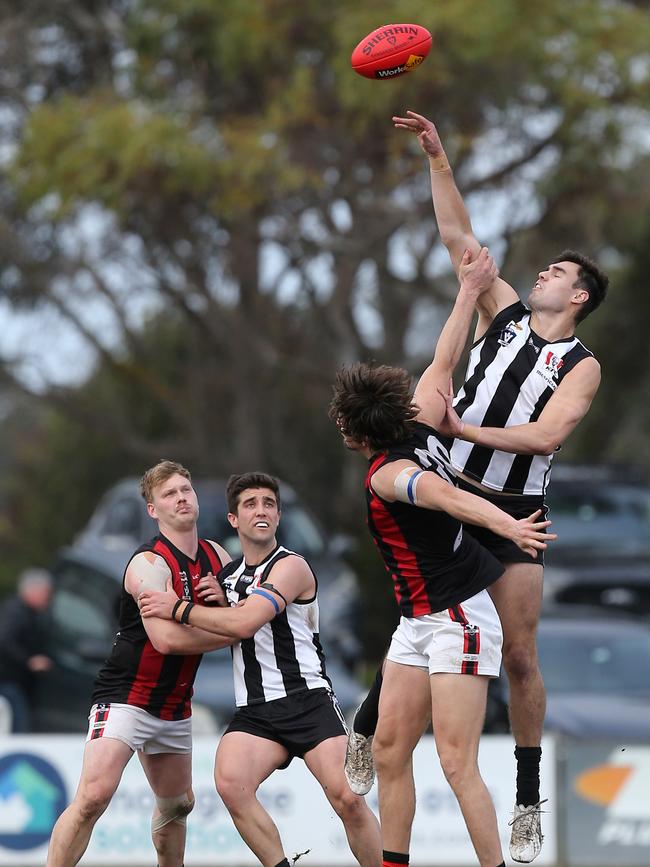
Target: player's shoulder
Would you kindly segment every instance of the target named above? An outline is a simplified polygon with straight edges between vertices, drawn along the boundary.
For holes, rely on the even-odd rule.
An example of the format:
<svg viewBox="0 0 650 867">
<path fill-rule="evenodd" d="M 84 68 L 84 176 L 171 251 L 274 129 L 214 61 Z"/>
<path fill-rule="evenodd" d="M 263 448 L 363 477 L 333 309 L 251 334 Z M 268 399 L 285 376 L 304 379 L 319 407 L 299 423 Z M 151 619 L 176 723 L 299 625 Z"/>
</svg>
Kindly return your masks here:
<svg viewBox="0 0 650 867">
<path fill-rule="evenodd" d="M 161 555 L 150 549 L 144 549 L 135 553 L 129 562 L 125 571 L 125 588 L 135 596 L 144 589 L 164 590 L 172 573 L 168 563 Z"/>
<path fill-rule="evenodd" d="M 211 539 L 202 539 L 202 541 L 213 549 L 221 562 L 222 566 L 228 565 L 233 560 L 228 552 L 222 545 Z"/>
<path fill-rule="evenodd" d="M 571 385 L 575 384 L 586 383 L 598 385 L 601 378 L 601 366 L 599 362 L 592 353 L 587 350 L 569 360 L 566 373 L 561 382 L 559 387 L 564 386 L 564 392 Z"/>
<path fill-rule="evenodd" d="M 220 580 L 229 576 L 236 572 L 238 568 L 242 567 L 243 561 L 243 556 L 238 558 L 232 559 L 224 565 L 222 569 L 218 572 L 218 577 Z"/>
<path fill-rule="evenodd" d="M 280 545 L 275 551 L 270 559 L 265 571 L 267 575 L 272 569 L 275 574 L 289 574 L 308 573 L 313 574 L 313 571 L 305 557 L 300 553 Z"/>
<path fill-rule="evenodd" d="M 275 553 L 273 558 L 263 573 L 262 581 L 271 580 L 275 582 L 284 580 L 299 588 L 299 595 L 306 593 L 315 594 L 318 584 L 315 572 L 305 557 L 302 554 L 280 546 Z"/>
<path fill-rule="evenodd" d="M 155 549 L 156 537 L 140 546 L 133 554 L 127 564 L 126 571 L 149 565 L 158 564 L 162 567 L 164 565 L 168 570 L 169 568 L 167 561 L 161 552 Z"/>
<path fill-rule="evenodd" d="M 284 563 L 285 565 L 289 564 L 289 565 L 306 562 L 305 557 L 300 553 L 283 545 L 278 545 L 275 550 L 269 558 L 269 565 L 274 565 Z"/>
</svg>

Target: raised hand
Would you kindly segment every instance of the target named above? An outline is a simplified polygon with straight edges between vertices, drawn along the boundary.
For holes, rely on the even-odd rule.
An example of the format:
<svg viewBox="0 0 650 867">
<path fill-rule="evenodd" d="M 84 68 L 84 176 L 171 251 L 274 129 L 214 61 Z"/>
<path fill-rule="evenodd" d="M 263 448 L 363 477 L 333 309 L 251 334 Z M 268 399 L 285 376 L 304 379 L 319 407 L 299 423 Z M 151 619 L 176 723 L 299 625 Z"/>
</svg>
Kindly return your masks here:
<svg viewBox="0 0 650 867">
<path fill-rule="evenodd" d="M 466 250 L 461 261 L 458 274 L 460 282 L 460 290 L 469 293 L 472 297 L 476 298 L 484 292 L 490 289 L 499 275 L 499 271 L 487 247 L 483 246 L 474 260 L 472 260 L 470 251 Z"/>
<path fill-rule="evenodd" d="M 393 116 L 392 120 L 396 129 L 403 129 L 411 132 L 417 135 L 418 141 L 425 154 L 430 157 L 440 157 L 444 155 L 444 149 L 436 128 L 432 122 L 423 116 L 408 110 L 405 117 Z"/>
</svg>

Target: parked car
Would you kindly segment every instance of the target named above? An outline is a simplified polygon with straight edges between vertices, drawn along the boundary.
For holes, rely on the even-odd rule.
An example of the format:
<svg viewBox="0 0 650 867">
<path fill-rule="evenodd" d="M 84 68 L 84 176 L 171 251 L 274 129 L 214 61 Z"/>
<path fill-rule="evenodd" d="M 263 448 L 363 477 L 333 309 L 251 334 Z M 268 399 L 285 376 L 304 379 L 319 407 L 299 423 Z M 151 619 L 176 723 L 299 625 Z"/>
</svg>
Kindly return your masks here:
<svg viewBox="0 0 650 867">
<path fill-rule="evenodd" d="M 35 730 L 53 732 L 84 731 L 94 677 L 110 650 L 117 626 L 121 582 L 126 562 L 138 545 L 155 535 L 157 527 L 147 513 L 135 478 L 121 481 L 104 496 L 88 524 L 71 547 L 62 550 L 52 569 L 55 581 L 51 612 L 50 654 L 56 663 L 51 671 L 41 675 L 35 699 L 34 722 Z M 327 655 L 327 670 L 344 713 L 350 714 L 359 703 L 362 687 L 349 672 L 346 662 L 357 657 L 358 643 L 355 621 L 358 598 L 356 579 L 336 548 L 328 546 L 318 525 L 288 486 L 281 486 L 283 514 L 278 536 L 281 542 L 305 555 L 318 575 L 321 618 L 321 639 Z M 198 671 L 193 700 L 194 732 L 215 731 L 230 719 L 235 705 L 229 649 L 206 654 Z M 223 481 L 202 480 L 195 482 L 201 508 L 199 534 L 220 541 L 234 557 L 239 554 L 236 535 L 227 522 Z"/>
<path fill-rule="evenodd" d="M 548 497 L 552 529 L 559 537 L 547 549 L 544 583 L 545 598 L 548 602 L 600 605 L 650 615 L 650 487 L 637 470 L 612 466 L 580 466 L 560 465 L 554 469 Z"/>
<path fill-rule="evenodd" d="M 547 693 L 545 731 L 581 739 L 647 742 L 650 724 L 650 624 L 645 619 L 621 612 L 604 611 L 602 607 L 561 605 L 545 609 L 540 620 L 538 634 L 539 662 Z M 508 700 L 507 680 L 503 674 L 497 682 L 505 705 Z"/>
</svg>

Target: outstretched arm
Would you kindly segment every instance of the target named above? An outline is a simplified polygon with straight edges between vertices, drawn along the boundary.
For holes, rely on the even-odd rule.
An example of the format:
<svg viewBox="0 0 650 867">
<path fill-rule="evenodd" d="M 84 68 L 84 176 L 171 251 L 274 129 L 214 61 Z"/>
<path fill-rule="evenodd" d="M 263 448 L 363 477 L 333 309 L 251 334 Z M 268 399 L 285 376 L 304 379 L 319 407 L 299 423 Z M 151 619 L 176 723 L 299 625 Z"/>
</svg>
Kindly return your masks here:
<svg viewBox="0 0 650 867">
<path fill-rule="evenodd" d="M 487 248 L 483 247 L 473 262 L 468 250 L 464 254 L 459 271 L 460 287 L 453 309 L 442 330 L 438 339 L 433 360 L 422 375 L 415 389 L 414 400 L 420 411 L 417 418 L 437 429 L 445 414 L 445 400 L 440 394 L 445 388 L 462 354 L 468 335 L 477 301 L 482 293 L 489 289 L 498 273 L 496 266 Z"/>
<path fill-rule="evenodd" d="M 463 522 L 485 527 L 503 537 L 511 540 L 522 550 L 535 558 L 537 550 L 544 550 L 549 542 L 556 538 L 555 534 L 548 534 L 543 531 L 552 523 L 546 520 L 538 520 L 542 510 L 538 510 L 526 518 L 517 520 L 483 498 L 455 487 L 430 470 L 422 470 L 416 463 L 406 460 L 401 460 L 384 465 L 373 474 L 371 481 L 373 490 L 384 499 L 391 502 L 399 499 L 417 507 L 443 511 Z M 408 486 L 408 496 L 403 495 L 404 485 L 399 483 L 398 477 L 405 471 L 411 474 L 414 483 Z"/>
<path fill-rule="evenodd" d="M 453 266 L 458 274 L 465 249 L 469 250 L 473 258 L 479 253 L 480 245 L 474 234 L 468 212 L 455 182 L 451 168 L 435 125 L 426 117 L 408 110 L 405 117 L 393 117 L 394 127 L 415 133 L 419 143 L 429 162 L 433 206 L 441 239 L 448 250 Z M 496 314 L 501 310 L 518 300 L 518 295 L 508 283 L 497 276 L 491 289 L 480 297 L 477 306 L 480 314 L 476 332 L 477 338 L 483 334 Z"/>
<path fill-rule="evenodd" d="M 145 623 L 151 618 L 162 618 L 172 620 L 229 638 L 229 644 L 253 636 L 262 626 L 284 610 L 287 604 L 302 596 L 313 596 L 315 589 L 314 577 L 306 562 L 300 557 L 294 555 L 285 558 L 274 565 L 268 577 L 272 580 L 272 589 L 268 589 L 268 582 L 254 588 L 243 604 L 226 609 L 208 608 L 179 600 L 169 582 L 165 593 L 146 589 L 139 597 L 140 611 Z"/>
</svg>

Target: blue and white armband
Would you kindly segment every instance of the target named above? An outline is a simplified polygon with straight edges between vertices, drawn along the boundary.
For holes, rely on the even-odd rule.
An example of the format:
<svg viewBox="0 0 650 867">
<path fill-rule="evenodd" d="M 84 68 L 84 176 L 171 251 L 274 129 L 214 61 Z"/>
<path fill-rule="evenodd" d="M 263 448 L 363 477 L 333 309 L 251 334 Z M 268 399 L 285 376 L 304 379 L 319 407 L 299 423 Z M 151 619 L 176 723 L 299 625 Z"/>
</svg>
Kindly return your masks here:
<svg viewBox="0 0 650 867">
<path fill-rule="evenodd" d="M 394 480 L 394 487 L 396 499 L 402 502 L 409 504 L 418 505 L 417 495 L 416 494 L 418 482 L 424 471 L 413 467 L 407 467 L 400 471 Z"/>
</svg>

